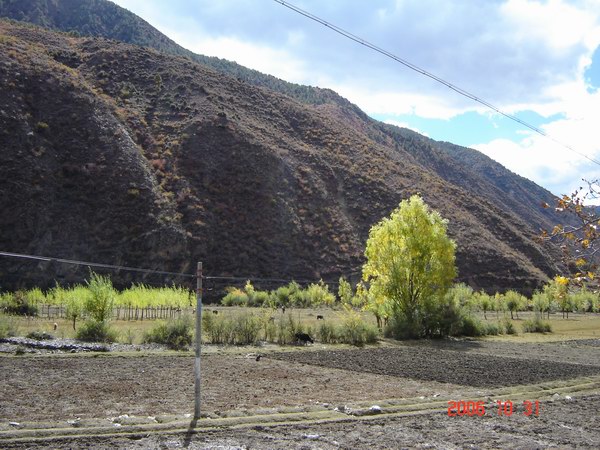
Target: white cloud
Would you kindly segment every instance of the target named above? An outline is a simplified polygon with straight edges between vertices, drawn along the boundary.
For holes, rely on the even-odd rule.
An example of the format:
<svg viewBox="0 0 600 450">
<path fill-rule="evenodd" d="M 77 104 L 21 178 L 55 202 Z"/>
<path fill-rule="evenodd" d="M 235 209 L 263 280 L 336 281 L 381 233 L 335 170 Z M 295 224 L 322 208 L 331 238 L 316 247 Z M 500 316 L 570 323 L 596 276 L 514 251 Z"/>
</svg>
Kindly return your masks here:
<svg viewBox="0 0 600 450">
<path fill-rule="evenodd" d="M 586 45 L 588 35 L 597 25 L 597 17 L 587 11 L 576 6 L 559 0 L 550 0 L 545 2 L 525 0 L 509 0 L 500 7 L 500 15 L 505 19 L 512 30 L 511 38 L 517 43 L 534 40 L 546 44 L 550 50 L 563 51 L 571 47 L 582 44 Z"/>
<path fill-rule="evenodd" d="M 236 62 L 246 67 L 270 74 L 287 81 L 298 83 L 306 82 L 308 72 L 304 61 L 296 58 L 286 50 L 276 48 L 245 41 L 235 37 L 215 37 L 192 35 L 172 31 L 168 34 L 186 48 L 196 53 L 208 56 L 214 56 Z M 290 36 L 293 40 L 298 38 Z"/>
</svg>

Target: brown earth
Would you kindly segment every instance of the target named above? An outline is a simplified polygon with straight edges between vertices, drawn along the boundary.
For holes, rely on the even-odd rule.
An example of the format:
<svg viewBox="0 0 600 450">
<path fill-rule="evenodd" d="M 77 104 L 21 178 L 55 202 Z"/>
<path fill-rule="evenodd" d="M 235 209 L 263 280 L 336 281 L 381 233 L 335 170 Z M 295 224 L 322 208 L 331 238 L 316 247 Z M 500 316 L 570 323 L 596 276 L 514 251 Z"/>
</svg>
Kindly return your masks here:
<svg viewBox="0 0 600 450">
<path fill-rule="evenodd" d="M 75 356 L 1 357 L 0 369 L 0 447 L 5 448 L 110 448 L 216 448 L 428 448 L 548 448 L 597 448 L 600 443 L 599 413 L 600 397 L 600 347 L 597 340 L 558 343 L 528 344 L 470 341 L 389 344 L 385 347 L 356 350 L 331 350 L 320 346 L 292 352 L 268 352 L 257 362 L 254 354 L 215 350 L 203 357 L 203 407 L 205 419 L 199 421 L 204 428 L 225 418 L 247 417 L 255 423 L 222 429 L 206 428 L 192 434 L 181 431 L 140 431 L 106 437 L 91 433 L 84 438 L 65 437 L 10 440 L 11 427 L 7 422 L 20 422 L 27 430 L 44 421 L 49 427 L 68 426 L 66 420 L 100 421 L 110 427 L 114 418 L 125 414 L 153 421 L 161 415 L 175 415 L 182 419 L 193 410 L 193 357 L 146 354 L 142 356 Z M 447 400 L 473 399 L 486 401 L 486 414 L 482 417 L 447 417 Z M 259 424 L 261 414 L 294 412 L 334 414 L 325 422 L 307 416 L 307 423 Z M 516 410 L 511 417 L 497 416 L 494 399 L 513 399 Z M 526 417 L 520 402 L 525 399 L 542 400 L 539 417 Z M 382 405 L 385 415 L 364 417 L 354 415 L 374 404 Z M 505 383 L 494 375 L 493 367 L 510 367 Z M 542 353 L 557 360 L 552 365 L 536 357 Z M 348 405 L 347 414 L 333 412 L 334 407 L 343 410 Z"/>
</svg>

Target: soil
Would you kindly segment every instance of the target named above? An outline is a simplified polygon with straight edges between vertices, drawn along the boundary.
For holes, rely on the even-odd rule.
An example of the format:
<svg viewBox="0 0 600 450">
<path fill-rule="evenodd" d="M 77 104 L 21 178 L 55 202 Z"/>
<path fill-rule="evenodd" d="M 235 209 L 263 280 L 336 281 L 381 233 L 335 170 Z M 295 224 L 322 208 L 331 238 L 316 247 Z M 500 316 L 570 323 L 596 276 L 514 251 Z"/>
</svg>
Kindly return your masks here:
<svg viewBox="0 0 600 450">
<path fill-rule="evenodd" d="M 254 425 L 204 429 L 195 434 L 179 431 L 103 436 L 92 433 L 84 438 L 68 437 L 11 441 L 9 422 L 22 423 L 26 428 L 42 422 L 67 425 L 67 421 L 99 419 L 108 423 L 123 415 L 155 419 L 161 414 L 173 414 L 183 418 L 193 410 L 193 359 L 188 352 L 179 357 L 159 352 L 116 356 L 109 353 L 0 357 L 0 447 L 5 448 L 293 448 L 548 448 L 600 448 L 600 347 L 597 340 L 546 344 L 523 344 L 477 341 L 406 343 L 355 350 L 333 350 L 315 346 L 304 351 L 266 352 L 258 362 L 255 354 L 223 352 L 203 355 L 202 404 L 206 423 L 223 418 L 250 417 L 277 412 L 318 410 L 337 415 L 335 421 Z M 541 395 L 540 416 L 525 416 L 519 398 L 512 398 L 506 386 L 519 384 L 512 392 L 532 390 L 532 384 L 541 382 L 548 393 Z M 486 400 L 486 414 L 482 417 L 448 417 L 447 399 L 476 399 Z M 390 407 L 405 402 L 439 402 L 439 407 L 392 414 Z M 365 417 L 335 412 L 343 409 L 382 405 L 385 414 Z M 498 416 L 493 398 L 514 399 L 516 411 L 510 417 Z M 574 387 L 583 380 L 596 380 L 591 390 L 578 392 Z M 541 358 L 542 354 L 555 360 L 552 364 Z"/>
<path fill-rule="evenodd" d="M 299 425 L 264 427 L 260 426 L 242 429 L 211 430 L 200 435 L 167 435 L 141 437 L 95 438 L 88 440 L 82 445 L 81 440 L 69 439 L 52 442 L 52 449 L 83 448 L 172 449 L 179 448 L 232 450 L 243 449 L 401 449 L 408 448 L 431 449 L 460 449 L 464 448 L 481 449 L 536 449 L 557 448 L 566 449 L 579 448 L 600 449 L 600 432 L 598 427 L 600 396 L 550 403 L 536 419 L 516 414 L 510 417 L 492 415 L 481 417 L 449 417 L 444 412 L 396 418 L 385 418 L 366 421 L 353 421 L 314 425 Z M 27 448 L 45 448 L 45 444 L 27 443 Z"/>
<path fill-rule="evenodd" d="M 587 359 L 586 364 L 576 364 L 536 359 L 530 352 L 530 359 L 488 355 L 481 352 L 467 352 L 436 348 L 432 346 L 416 346 L 414 347 L 382 348 L 378 349 L 281 353 L 274 355 L 277 359 L 353 371 L 413 378 L 444 383 L 457 383 L 463 385 L 479 387 L 488 387 L 511 386 L 600 374 L 599 366 L 588 365 L 591 361 Z M 600 351 L 596 351 L 596 364 L 600 365 Z"/>
</svg>

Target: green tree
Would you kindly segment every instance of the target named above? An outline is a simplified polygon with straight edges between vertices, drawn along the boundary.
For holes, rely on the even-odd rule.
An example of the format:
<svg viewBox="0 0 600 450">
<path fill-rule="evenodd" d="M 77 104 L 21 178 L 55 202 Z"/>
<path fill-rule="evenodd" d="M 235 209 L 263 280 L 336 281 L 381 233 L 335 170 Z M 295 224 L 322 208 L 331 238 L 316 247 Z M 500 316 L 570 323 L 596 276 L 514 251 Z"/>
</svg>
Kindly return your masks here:
<svg viewBox="0 0 600 450">
<path fill-rule="evenodd" d="M 402 334 L 413 337 L 440 334 L 440 322 L 445 314 L 444 297 L 456 275 L 455 256 L 456 243 L 447 236 L 447 222 L 436 211 L 431 211 L 421 198 L 415 195 L 408 200 L 402 201 L 397 209 L 392 212 L 390 218 L 385 218 L 371 228 L 365 251 L 367 261 L 363 267 L 363 279 L 370 284 L 369 290 L 375 302 L 387 303 L 397 327 L 403 328 Z"/>
<path fill-rule="evenodd" d="M 484 317 L 487 321 L 487 312 L 493 309 L 493 302 L 489 294 L 482 291 L 474 294 L 476 303 L 478 303 L 480 309 L 483 311 Z"/>
<path fill-rule="evenodd" d="M 108 276 L 104 276 L 91 272 L 90 280 L 86 282 L 90 293 L 85 299 L 85 309 L 91 319 L 99 323 L 107 322 L 111 317 L 116 296 L 116 292 L 113 287 L 112 282 Z"/>
<path fill-rule="evenodd" d="M 568 313 L 571 312 L 572 307 L 568 289 L 569 279 L 561 276 L 557 276 L 548 282 L 544 287 L 544 292 L 552 304 L 556 304 L 560 309 L 564 319 L 566 312 L 566 317 L 568 320 Z"/>
<path fill-rule="evenodd" d="M 353 299 L 353 295 L 352 288 L 349 282 L 342 276 L 339 279 L 338 296 L 342 304 L 346 304 L 350 305 Z"/>
<path fill-rule="evenodd" d="M 509 310 L 511 315 L 511 319 L 514 319 L 513 314 L 515 312 L 518 320 L 518 311 L 524 308 L 527 302 L 526 298 L 517 292 L 512 290 L 508 290 L 504 295 L 505 300 L 507 309 Z"/>
</svg>

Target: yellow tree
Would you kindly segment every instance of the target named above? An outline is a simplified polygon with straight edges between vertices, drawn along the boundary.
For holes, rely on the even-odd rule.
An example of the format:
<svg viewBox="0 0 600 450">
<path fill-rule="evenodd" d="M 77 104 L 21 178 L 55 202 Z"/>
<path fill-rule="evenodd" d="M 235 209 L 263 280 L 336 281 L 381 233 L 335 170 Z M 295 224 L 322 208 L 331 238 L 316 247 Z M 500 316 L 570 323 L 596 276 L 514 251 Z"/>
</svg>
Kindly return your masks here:
<svg viewBox="0 0 600 450">
<path fill-rule="evenodd" d="M 456 243 L 447 236 L 447 222 L 436 212 L 431 210 L 419 196 L 415 195 L 408 200 L 402 201 L 399 206 L 391 215 L 372 227 L 370 231 L 365 253 L 367 261 L 363 267 L 363 280 L 369 283 L 369 292 L 375 304 L 385 303 L 392 315 L 393 320 L 404 327 L 403 334 L 415 337 L 432 335 L 440 332 L 439 322 L 443 316 L 444 296 L 456 275 L 455 256 Z"/>
<path fill-rule="evenodd" d="M 577 283 L 593 281 L 598 276 L 598 257 L 600 250 L 600 209 L 587 204 L 597 203 L 600 198 L 600 178 L 592 181 L 587 181 L 588 188 L 581 187 L 569 196 L 565 195 L 557 201 L 556 211 L 565 214 L 570 217 L 569 223 L 556 225 L 550 232 L 546 231 L 542 232 L 542 239 L 558 242 L 563 250 L 565 258 L 571 269 L 575 266 L 574 275 L 570 280 Z M 544 203 L 542 207 L 549 208 L 548 204 Z"/>
</svg>

